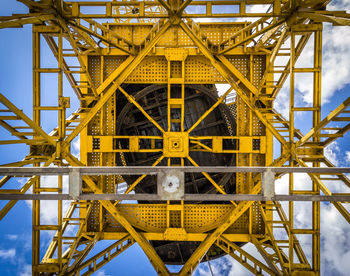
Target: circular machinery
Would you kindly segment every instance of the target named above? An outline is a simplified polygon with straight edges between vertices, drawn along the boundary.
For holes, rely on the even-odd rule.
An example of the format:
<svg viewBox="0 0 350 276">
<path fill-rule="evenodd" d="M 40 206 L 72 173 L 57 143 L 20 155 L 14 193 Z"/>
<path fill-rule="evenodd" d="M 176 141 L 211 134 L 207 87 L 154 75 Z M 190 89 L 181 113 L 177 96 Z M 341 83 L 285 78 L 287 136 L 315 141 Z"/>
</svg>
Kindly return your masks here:
<svg viewBox="0 0 350 276">
<path fill-rule="evenodd" d="M 123 166 L 236 166 L 236 157 L 234 153 L 228 151 L 237 149 L 236 140 L 230 137 L 236 135 L 236 123 L 234 109 L 229 107 L 223 102 L 218 103 L 218 93 L 214 85 L 152 85 L 126 84 L 119 89 L 124 93 L 116 93 L 116 134 L 118 138 L 114 139 L 114 147 L 124 151 L 116 154 L 116 165 Z M 218 189 L 223 193 L 235 193 L 236 188 L 234 174 L 216 173 L 186 173 L 184 181 L 184 192 L 188 194 L 198 194 L 219 193 Z M 165 264 L 184 264 L 201 242 L 195 241 L 151 241 L 152 245 Z M 157 176 L 147 175 L 142 181 L 138 181 L 138 176 L 122 175 L 129 187 L 137 183 L 134 189 L 135 193 L 157 194 Z M 213 245 L 206 255 L 210 259 L 224 255 L 221 249 Z M 129 140 L 122 137 L 139 137 L 138 142 L 139 152 L 125 151 L 134 147 Z M 214 149 L 213 142 L 214 137 L 220 137 L 223 151 L 219 152 Z M 124 95 L 131 95 L 139 106 L 127 99 Z M 175 183 L 171 183 L 170 191 L 174 191 L 178 188 Z"/>
<path fill-rule="evenodd" d="M 87 166 L 123 166 L 127 167 L 174 166 L 216 167 L 225 166 L 259 166 L 265 164 L 266 131 L 264 127 L 250 111 L 240 97 L 235 101 L 236 91 L 231 87 L 221 96 L 215 84 L 227 83 L 207 58 L 194 52 L 194 45 L 184 36 L 175 36 L 176 26 L 167 33 L 172 40 L 160 39 L 155 51 L 144 56 L 142 61 L 127 59 L 114 51 L 105 56 L 92 55 L 88 57 L 89 70 L 97 86 L 120 74 L 116 81 L 107 89 L 108 95 L 112 95 L 88 125 L 86 135 L 86 152 L 81 152 L 82 157 L 87 152 Z M 98 184 L 105 193 L 136 193 L 142 199 L 137 202 L 116 202 L 114 206 L 131 226 L 145 237 L 147 243 L 142 242 L 139 246 L 152 246 L 162 262 L 166 264 L 186 265 L 200 245 L 204 238 L 218 229 L 237 205 L 232 201 L 216 202 L 204 196 L 208 194 L 248 194 L 252 188 L 254 175 L 247 173 L 208 173 L 204 171 L 197 173 L 183 173 L 167 169 L 166 173 L 136 175 L 124 174 L 115 178 L 111 176 L 101 177 Z M 98 202 L 94 202 L 94 207 L 88 219 L 87 233 L 104 232 L 107 239 L 118 239 L 128 233 L 124 225 Z M 249 233 L 263 234 L 265 230 L 258 208 L 253 205 L 223 232 L 230 237 L 238 237 L 234 244 L 239 246 L 246 242 Z M 259 83 L 265 63 L 266 55 L 253 55 L 248 58 L 242 54 L 229 56 L 228 61 L 242 70 L 242 78 L 250 78 L 255 85 Z M 215 243 L 207 250 L 203 261 L 219 257 L 225 254 L 224 248 Z M 203 195 L 199 201 L 182 200 L 184 194 Z M 141 26 L 133 25 L 135 38 L 143 36 Z M 215 32 L 210 24 L 204 24 L 202 28 L 210 32 Z M 111 30 L 123 32 L 118 26 L 110 25 Z M 171 44 L 175 40 L 185 47 L 175 47 Z M 158 197 L 157 201 L 150 200 L 152 194 Z M 131 64 L 123 72 L 123 64 Z M 241 28 L 244 25 L 229 25 Z"/>
</svg>

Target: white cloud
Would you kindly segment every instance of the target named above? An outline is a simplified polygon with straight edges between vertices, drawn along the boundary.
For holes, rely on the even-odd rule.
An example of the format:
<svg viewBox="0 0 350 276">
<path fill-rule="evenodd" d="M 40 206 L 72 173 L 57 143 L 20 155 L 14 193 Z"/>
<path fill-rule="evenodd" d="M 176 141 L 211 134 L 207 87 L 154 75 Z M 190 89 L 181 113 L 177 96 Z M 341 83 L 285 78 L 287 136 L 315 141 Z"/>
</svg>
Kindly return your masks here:
<svg viewBox="0 0 350 276">
<path fill-rule="evenodd" d="M 346 151 L 345 154 L 346 154 L 345 159 L 345 161 L 350 163 L 350 151 Z"/>
<path fill-rule="evenodd" d="M 42 225 L 58 225 L 58 202 L 55 200 L 42 200 L 40 206 L 40 221 Z M 47 187 L 54 188 L 58 187 L 58 176 L 41 176 L 40 181 L 40 186 L 43 188 Z M 47 249 L 56 231 L 41 231 L 44 235 L 42 241 L 42 242 Z M 80 226 L 70 225 L 64 230 L 64 236 L 75 236 L 79 227 Z M 69 193 L 68 189 L 69 181 L 68 176 L 63 176 L 62 191 L 63 195 Z M 65 200 L 62 203 L 62 211 L 63 217 L 70 206 L 71 201 Z M 28 207 L 32 209 L 32 201 L 28 200 L 26 203 Z M 63 252 L 67 249 L 69 245 L 65 244 L 67 245 L 63 245 Z M 79 215 L 76 212 L 73 216 Z M 46 192 L 42 192 L 43 194 Z"/>
<path fill-rule="evenodd" d="M 30 265 L 27 264 L 23 266 L 21 271 L 20 271 L 18 275 L 23 276 L 31 276 L 32 274 L 32 269 L 31 265 Z"/>
<path fill-rule="evenodd" d="M 80 136 L 77 137 L 77 138 L 73 140 L 72 145 L 72 155 L 79 159 L 80 159 Z"/>
<path fill-rule="evenodd" d="M 8 234 L 7 233 L 6 238 L 12 241 L 17 240 L 19 237 L 20 236 L 12 234 Z"/>
<path fill-rule="evenodd" d="M 16 249 L 12 248 L 7 250 L 5 249 L 0 249 L 0 259 L 4 259 L 13 260 L 16 254 Z"/>
<path fill-rule="evenodd" d="M 347 275 L 350 270 L 350 226 L 340 214 L 333 205 L 327 204 L 322 204 L 321 225 L 321 233 L 325 234 L 321 235 L 321 269 L 324 275 Z"/>
<path fill-rule="evenodd" d="M 350 2 L 346 0 L 334 0 L 327 6 L 327 10 L 334 11 L 349 11 L 350 9 Z"/>
<path fill-rule="evenodd" d="M 321 275 L 347 275 L 349 270 L 350 242 L 350 226 L 335 207 L 329 203 L 321 202 L 321 209 Z M 312 214 L 311 203 L 303 202 L 294 203 L 294 224 L 295 228 L 303 229 L 312 227 Z M 310 177 L 306 174 L 298 173 L 294 175 L 294 185 L 295 189 L 310 189 L 312 183 Z M 349 192 L 345 184 L 341 181 L 324 181 L 324 184 L 333 192 Z M 309 260 L 311 256 L 311 244 L 310 235 L 298 235 L 299 240 L 305 253 Z M 276 193 L 284 194 L 288 193 L 288 175 L 286 175 L 276 181 Z M 328 151 L 328 158 L 332 158 L 336 159 L 340 151 L 336 143 Z M 285 211 L 288 216 L 288 204 L 282 202 Z"/>
<path fill-rule="evenodd" d="M 347 27 L 334 27 L 329 24 L 324 24 L 323 41 L 322 76 L 322 97 L 323 103 L 328 102 L 330 98 L 334 95 L 335 91 L 343 88 L 350 83 L 350 59 L 344 57 L 350 56 L 350 29 Z M 311 104 L 312 100 L 313 88 L 312 75 L 303 74 L 296 83 L 296 88 L 302 93 L 303 101 L 307 104 Z M 298 67 L 308 67 L 313 56 L 313 40 L 312 36 L 309 42 L 299 59 L 296 65 Z"/>
<path fill-rule="evenodd" d="M 210 261 L 210 265 L 214 275 L 240 276 L 245 276 L 252 275 L 250 271 L 248 270 L 242 265 L 236 261 L 233 257 L 227 255 L 220 258 L 216 259 Z M 248 253 L 256 258 L 263 263 L 266 264 L 264 260 L 258 252 L 254 245 L 250 243 L 245 244 L 241 247 Z M 208 262 L 202 262 L 198 267 L 194 274 L 200 276 L 212 276 Z"/>
<path fill-rule="evenodd" d="M 322 57 L 322 104 L 327 103 L 337 90 L 340 90 L 350 83 L 350 58 L 346 58 L 350 56 L 350 27 L 333 26 L 329 23 L 325 23 L 322 37 L 323 50 Z M 295 83 L 297 104 L 301 106 L 311 106 L 313 99 L 313 87 L 312 74 L 300 73 L 296 73 L 296 78 Z M 289 103 L 289 79 L 288 77 L 275 102 L 275 108 L 286 117 L 288 117 Z M 306 67 L 313 67 L 314 39 L 312 35 L 305 48 L 301 54 L 295 66 L 301 68 Z M 329 9 L 339 10 L 350 9 L 349 1 L 339 1 Z M 288 59 L 284 58 L 280 58 L 275 65 L 282 65 Z M 288 49 L 290 40 L 288 39 L 282 47 Z"/>
<path fill-rule="evenodd" d="M 265 4 L 261 5 L 251 5 L 247 6 L 246 11 L 248 13 L 265 13 L 269 10 L 271 5 Z M 247 17 L 243 18 L 243 20 L 240 18 L 239 18 L 236 20 L 240 22 L 244 21 L 249 22 L 254 22 L 260 19 L 259 17 Z"/>
<path fill-rule="evenodd" d="M 211 261 L 210 262 L 210 266 L 212 270 L 213 273 L 211 273 L 208 262 L 201 263 L 198 267 L 194 275 L 202 276 L 221 275 L 229 275 L 242 276 L 251 275 L 251 273 L 244 267 L 240 264 L 236 262 L 235 261 L 231 256 L 225 256 Z"/>
<path fill-rule="evenodd" d="M 57 201 L 53 200 L 44 200 L 46 201 L 41 201 L 41 223 L 44 224 L 53 225 L 57 225 L 57 221 L 58 207 Z M 58 177 L 56 176 L 41 176 L 40 181 L 40 186 L 43 188 L 57 188 L 58 186 Z M 63 184 L 62 182 L 63 187 L 63 191 L 61 191 L 65 194 L 68 193 L 68 176 L 63 176 Z M 70 205 L 70 201 L 63 201 L 63 215 L 69 207 Z M 25 201 L 29 207 L 32 208 L 32 200 Z"/>
<path fill-rule="evenodd" d="M 334 206 L 329 203 L 321 203 L 321 274 L 326 275 L 347 275 L 350 268 L 349 260 L 350 258 L 350 226 Z M 322 104 L 327 103 L 337 90 L 341 89 L 350 83 L 350 59 L 346 58 L 350 55 L 350 29 L 345 27 L 333 27 L 328 24 L 324 24 L 323 42 L 322 99 Z M 311 227 L 311 205 L 306 203 L 298 203 L 295 209 L 295 227 L 300 228 L 306 228 Z M 301 93 L 302 104 L 305 106 L 310 106 L 312 102 L 312 82 L 306 78 L 299 78 L 296 87 Z M 285 86 L 281 91 L 275 103 L 275 108 L 285 116 L 288 117 L 289 100 L 289 78 Z M 342 154 L 338 144 L 334 141 L 324 151 L 326 157 L 335 165 L 339 165 L 339 158 Z M 312 37 L 304 52 L 297 63 L 297 67 L 308 66 L 312 65 L 313 47 Z M 310 178 L 307 175 L 295 174 L 295 179 L 294 183 L 297 189 L 308 188 L 311 184 Z M 324 181 L 324 184 L 333 192 L 349 192 L 349 189 L 340 181 Z M 285 176 L 281 179 L 276 181 L 276 193 L 288 193 L 288 176 Z M 310 240 L 304 239 L 304 235 L 298 235 L 307 256 L 311 255 Z M 350 6 L 350 2 L 338 1 L 338 7 L 333 6 L 333 10 L 342 10 L 346 5 L 345 10 L 349 10 Z M 345 160 L 350 163 L 350 151 L 345 153 Z M 288 215 L 288 208 L 284 208 L 287 213 Z M 283 202 L 282 205 L 287 206 Z"/>
<path fill-rule="evenodd" d="M 98 276 L 109 276 L 109 274 L 106 274 L 104 270 L 99 270 L 98 273 L 97 271 L 95 275 Z"/>
<path fill-rule="evenodd" d="M 336 166 L 340 165 L 339 164 L 339 160 L 337 157 L 337 156 L 340 152 L 340 149 L 337 142 L 335 141 L 325 147 L 324 152 L 325 157 L 332 163 Z"/>
<path fill-rule="evenodd" d="M 231 87 L 231 85 L 229 84 L 217 84 L 215 85 L 218 92 L 218 96 L 221 96 L 227 92 Z M 226 97 L 224 101 L 227 103 L 231 103 L 236 101 L 236 91 L 234 90 L 232 90 Z"/>
<path fill-rule="evenodd" d="M 285 84 L 282 89 L 281 89 L 274 102 L 274 106 L 277 111 L 283 116 L 288 119 L 289 117 L 289 76 L 288 78 L 285 83 Z"/>
</svg>

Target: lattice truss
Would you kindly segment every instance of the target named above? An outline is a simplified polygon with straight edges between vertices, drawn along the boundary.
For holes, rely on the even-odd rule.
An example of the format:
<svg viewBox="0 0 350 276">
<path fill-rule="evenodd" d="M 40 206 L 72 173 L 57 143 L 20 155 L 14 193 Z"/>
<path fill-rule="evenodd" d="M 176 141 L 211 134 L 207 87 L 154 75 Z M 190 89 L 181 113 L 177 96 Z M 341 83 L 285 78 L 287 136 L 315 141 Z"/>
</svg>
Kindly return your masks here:
<svg viewBox="0 0 350 276">
<path fill-rule="evenodd" d="M 33 118 L 27 116 L 0 93 L 1 110 L 0 125 L 10 133 L 9 138 L 0 140 L 2 145 L 24 143 L 30 147 L 30 153 L 20 161 L 2 166 L 19 167 L 29 165 L 36 167 L 61 166 L 130 166 L 130 153 L 146 156 L 146 165 L 181 166 L 201 166 L 201 160 L 194 160 L 195 153 L 230 156 L 231 166 L 246 166 L 335 167 L 324 155 L 324 148 L 350 129 L 349 97 L 322 120 L 321 115 L 322 22 L 330 22 L 334 25 L 350 25 L 350 15 L 344 11 L 327 11 L 328 0 L 293 1 L 289 0 L 193 1 L 170 0 L 154 1 L 103 1 L 19 0 L 29 8 L 28 13 L 0 17 L 0 28 L 21 27 L 25 24 L 33 24 Z M 154 247 L 154 241 L 186 241 L 194 244 L 178 275 L 191 275 L 203 258 L 229 254 L 254 274 L 289 275 L 320 275 L 320 202 L 312 202 L 311 229 L 296 229 L 293 222 L 294 202 L 289 202 L 289 213 L 284 211 L 280 202 L 270 201 L 243 201 L 220 203 L 175 201 L 127 203 L 107 200 L 74 200 L 64 214 L 62 200 L 58 200 L 57 225 L 43 225 L 40 221 L 40 200 L 33 200 L 33 274 L 90 275 L 137 242 L 144 251 L 158 274 L 171 275 L 161 256 L 167 254 L 171 262 L 171 254 Z M 261 190 L 261 174 L 244 172 L 227 175 L 217 175 L 204 172 L 192 181 L 207 183 L 211 187 L 206 193 L 260 194 Z M 127 180 L 120 176 L 83 176 L 83 194 L 112 193 L 151 192 L 143 183 L 150 177 L 143 175 Z M 339 181 L 350 188 L 350 181 L 344 174 L 324 175 L 309 173 L 312 183 L 311 189 L 302 191 L 293 189 L 293 173 L 289 173 L 289 194 L 332 195 L 327 185 L 330 181 Z M 42 188 L 40 178 L 34 175 L 17 191 L 7 185 L 12 176 L 5 176 L 0 181 L 0 194 L 24 194 L 32 188 L 34 194 L 63 192 L 63 177 L 58 175 L 58 186 Z M 304 72 L 313 76 L 313 105 L 304 107 L 295 106 L 295 76 Z M 40 103 L 43 92 L 40 86 L 42 74 L 56 74 L 58 78 L 58 106 L 44 106 Z M 289 119 L 285 118 L 274 109 L 274 101 L 289 78 L 290 102 Z M 198 118 L 187 120 L 186 114 L 191 113 L 189 87 L 198 94 L 208 95 L 208 105 L 203 107 Z M 312 128 L 305 136 L 294 126 L 294 114 L 301 111 L 312 113 Z M 57 60 L 57 68 L 43 68 L 40 63 L 40 44 L 42 40 L 46 42 Z M 308 41 L 312 41 L 314 56 L 313 67 L 299 68 L 295 64 Z M 63 77 L 67 79 L 80 102 L 80 107 L 73 114 L 65 114 L 71 103 L 63 90 Z M 47 134 L 41 127 L 41 119 L 48 110 L 57 110 L 59 126 Z M 40 234 L 44 231 L 56 231 L 45 254 L 41 254 Z M 228 131 L 223 136 L 209 135 L 203 136 L 200 130 L 208 126 L 216 127 L 224 125 Z M 312 240 L 312 254 L 307 258 L 298 239 L 299 235 L 310 235 Z M 240 247 L 248 242 L 253 243 L 264 259 L 263 263 Z M 115 240 L 115 243 L 94 255 L 93 246 L 100 240 Z M 350 223 L 350 215 L 343 202 L 331 201 L 343 217 Z M 80 160 L 71 154 L 71 142 L 80 136 Z M 1 220 L 18 201 L 10 199 L 0 211 Z M 151 125 L 153 135 L 148 131 L 126 131 L 138 124 L 143 125 Z M 218 95 L 214 84 L 228 84 L 229 90 Z M 218 108 L 225 114 L 219 121 L 212 115 Z M 139 119 L 135 121 L 122 110 L 124 106 Z M 277 158 L 272 157 L 279 143 L 281 155 Z M 230 178 L 228 187 L 219 181 L 224 177 Z M 199 23 L 201 18 L 211 18 L 210 23 Z M 146 84 L 158 87 L 149 93 Z"/>
</svg>

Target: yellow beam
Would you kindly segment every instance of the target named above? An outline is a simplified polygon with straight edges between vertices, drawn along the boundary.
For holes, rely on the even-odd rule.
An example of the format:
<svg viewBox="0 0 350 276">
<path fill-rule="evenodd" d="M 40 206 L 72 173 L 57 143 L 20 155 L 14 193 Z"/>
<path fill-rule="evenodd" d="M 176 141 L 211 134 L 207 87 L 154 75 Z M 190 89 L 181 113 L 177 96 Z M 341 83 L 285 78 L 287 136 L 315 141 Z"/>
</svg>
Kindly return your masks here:
<svg viewBox="0 0 350 276">
<path fill-rule="evenodd" d="M 229 72 L 227 72 L 227 69 L 223 66 L 221 62 L 217 60 L 202 42 L 184 22 L 181 22 L 180 25 L 185 32 L 192 40 L 198 47 L 203 54 L 209 59 L 212 64 L 219 72 L 224 78 L 235 90 L 240 97 L 255 114 L 259 119 L 283 145 L 286 145 L 286 141 L 282 135 L 269 123 L 265 117 L 251 101 L 244 91 L 243 91 L 233 79 Z"/>
<path fill-rule="evenodd" d="M 250 242 L 252 237 L 248 234 L 227 234 L 225 233 L 220 236 L 232 242 Z M 101 238 L 101 239 L 106 240 L 118 240 L 125 236 L 128 232 L 102 232 L 101 234 L 100 232 Z M 206 233 L 187 233 L 186 237 L 186 241 L 203 241 L 209 235 Z M 164 238 L 164 233 L 145 232 L 144 235 L 147 240 L 168 240 Z"/>
<path fill-rule="evenodd" d="M 249 209 L 249 207 L 255 202 L 251 201 L 246 201 L 244 202 L 240 202 L 232 212 L 222 224 L 202 242 L 199 246 L 184 265 L 179 273 L 180 276 L 188 275 L 188 273 L 192 273 L 197 265 L 212 245 L 223 233 L 226 229 L 234 223 L 245 211 Z M 251 194 L 257 194 L 260 192 L 261 188 L 260 182 L 255 185 L 255 186 L 251 192 Z"/>
<path fill-rule="evenodd" d="M 263 270 L 264 271 L 271 275 L 277 275 L 275 272 L 268 267 L 253 256 L 244 250 L 239 246 L 223 237 L 219 237 L 215 243 L 215 245 L 216 245 L 240 263 L 251 272 L 256 275 L 261 274 Z M 246 261 L 249 260 L 249 261 L 254 264 L 252 265 Z"/>
<path fill-rule="evenodd" d="M 145 174 L 141 176 L 136 179 L 132 184 L 128 186 L 127 191 L 126 189 L 125 194 L 127 194 L 134 190 L 134 189 L 147 175 Z M 153 166 L 157 166 L 164 158 L 165 157 L 161 156 L 151 165 Z M 119 201 L 117 201 L 113 204 L 115 205 L 119 203 Z"/>
<path fill-rule="evenodd" d="M 230 87 L 215 103 L 214 105 L 213 105 L 207 110 L 205 112 L 191 127 L 187 130 L 188 133 L 192 132 L 200 123 L 201 122 L 218 106 L 224 101 L 227 96 L 233 89 L 233 87 Z"/>
<path fill-rule="evenodd" d="M 240 83 L 237 85 L 244 85 L 246 88 L 246 90 L 250 91 L 252 94 L 257 95 L 258 91 L 256 87 L 231 63 L 225 56 L 221 55 L 220 55 L 216 57 L 221 61 L 223 65 L 227 67 L 232 75 L 237 79 L 236 82 L 236 83 Z"/>
<path fill-rule="evenodd" d="M 326 15 L 321 13 L 322 12 L 315 11 L 317 12 L 298 12 L 297 14 L 298 16 L 308 18 L 316 22 L 329 22 L 336 26 L 350 26 L 350 14 L 344 13 L 332 13 L 327 11 Z"/>
<path fill-rule="evenodd" d="M 312 129 L 296 143 L 296 147 L 300 147 L 308 141 L 313 137 L 319 133 L 319 131 L 323 128 L 341 113 L 349 106 L 350 106 L 350 97 L 347 98 L 347 99 L 336 108 L 328 115 L 317 125 Z"/>
<path fill-rule="evenodd" d="M 333 201 L 331 202 L 334 206 L 340 213 L 349 224 L 350 222 L 350 214 L 346 208 L 345 208 L 341 202 L 337 202 Z M 317 184 L 322 192 L 326 195 L 332 195 L 331 191 L 326 187 L 317 175 L 310 173 L 308 173 L 308 174 L 315 183 L 317 183 Z M 305 162 L 298 158 L 296 158 L 296 161 L 303 167 L 308 167 Z"/>
<path fill-rule="evenodd" d="M 222 194 L 228 194 L 213 180 L 207 172 L 202 172 L 202 173 L 208 180 L 217 190 L 218 191 Z M 189 156 L 187 156 L 187 158 L 194 166 L 199 167 L 199 165 Z M 233 201 L 230 202 L 236 206 L 237 204 Z"/>
<path fill-rule="evenodd" d="M 142 233 L 138 233 L 125 217 L 121 214 L 119 210 L 113 204 L 111 201 L 103 200 L 99 201 L 106 210 L 126 229 L 143 250 L 147 256 L 157 272 L 163 275 L 168 275 L 170 274 L 167 268 L 155 250 L 149 242 L 145 238 Z M 90 177 L 84 175 L 83 179 L 92 191 L 93 193 L 98 194 L 102 194 L 103 192 L 94 182 Z M 70 154 L 66 154 L 66 158 L 69 163 L 74 166 L 79 166 L 83 165 Z"/>
<path fill-rule="evenodd" d="M 219 45 L 219 55 L 222 55 L 239 46 L 245 43 L 250 41 L 256 37 L 266 32 L 279 26 L 285 22 L 284 18 L 279 19 L 278 21 L 274 20 L 273 22 L 268 24 L 267 22 L 270 18 L 262 18 L 252 23 L 239 31 L 231 37 L 223 42 Z M 240 36 L 245 38 L 241 39 L 240 39 L 236 42 L 235 43 L 235 38 L 240 37 Z M 229 46 L 225 47 L 227 43 L 228 45 Z M 233 41 L 232 45 L 231 41 Z M 266 26 L 263 25 L 265 24 Z"/>
<path fill-rule="evenodd" d="M 20 28 L 24 26 L 22 25 L 29 24 L 41 24 L 46 21 L 50 20 L 55 19 L 55 15 L 43 14 L 35 14 L 31 15 L 26 15 L 22 18 L 21 18 L 17 16 L 7 17 L 7 20 L 0 22 L 0 29 L 5 28 Z"/>
<path fill-rule="evenodd" d="M 163 133 L 166 131 L 149 115 L 141 106 L 135 99 L 134 97 L 129 95 L 120 85 L 118 88 L 127 99 L 130 103 L 134 104 L 148 120 L 152 123 Z"/>
<path fill-rule="evenodd" d="M 70 270 L 70 273 L 68 275 L 82 275 L 90 275 L 112 260 L 127 249 L 134 244 L 134 240 L 129 236 L 131 235 L 124 234 L 124 236 L 114 243 L 98 253 L 90 258 L 80 265 L 73 270 Z M 81 271 L 88 267 L 88 270 L 82 274 Z M 108 256 L 107 258 L 104 256 Z"/>
<path fill-rule="evenodd" d="M 10 200 L 0 211 L 0 221 L 5 217 L 8 212 L 12 209 L 17 202 L 19 200 Z M 31 186 L 41 177 L 38 176 L 34 176 L 30 178 L 26 183 L 19 191 L 19 193 L 23 194 L 28 191 Z M 46 167 L 48 166 L 53 162 L 55 158 L 55 153 L 51 158 L 46 161 L 43 166 Z"/>
<path fill-rule="evenodd" d="M 82 121 L 72 132 L 66 139 L 65 142 L 67 146 L 82 130 L 90 121 L 108 100 L 115 92 L 116 90 L 133 71 L 150 51 L 155 45 L 166 31 L 167 31 L 171 24 L 168 20 L 159 30 L 155 35 L 151 41 L 147 43 L 145 47 L 137 56 L 133 58 L 131 62 L 126 69 L 120 73 L 113 82 L 113 83 L 105 92 L 100 98 L 96 104 L 86 115 Z M 99 91 L 99 89 L 96 90 Z"/>
<path fill-rule="evenodd" d="M 20 110 L 13 104 L 2 94 L 0 92 L 0 102 L 2 103 L 14 113 L 18 116 L 39 135 L 52 145 L 56 146 L 56 143 L 53 138 L 48 135 L 47 133 L 42 130 L 40 126 L 39 126 L 35 123 Z"/>
</svg>

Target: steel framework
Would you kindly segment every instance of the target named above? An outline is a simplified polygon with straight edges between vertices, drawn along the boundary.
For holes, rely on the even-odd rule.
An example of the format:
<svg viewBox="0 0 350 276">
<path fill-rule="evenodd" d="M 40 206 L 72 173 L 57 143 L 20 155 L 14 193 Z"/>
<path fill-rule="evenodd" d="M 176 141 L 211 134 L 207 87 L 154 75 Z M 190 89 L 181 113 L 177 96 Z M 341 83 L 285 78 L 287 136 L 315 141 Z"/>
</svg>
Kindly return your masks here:
<svg viewBox="0 0 350 276">
<path fill-rule="evenodd" d="M 179 275 L 191 275 L 205 256 L 215 257 L 216 248 L 231 256 L 254 274 L 289 275 L 320 275 L 320 201 L 329 200 L 350 224 L 350 215 L 346 207 L 350 194 L 335 194 L 328 188 L 330 182 L 337 181 L 350 188 L 350 181 L 344 174 L 347 170 L 337 168 L 324 156 L 324 148 L 350 130 L 349 97 L 322 120 L 321 115 L 322 22 L 330 22 L 335 26 L 350 25 L 350 15 L 344 11 L 327 11 L 328 0 L 266 0 L 202 1 L 180 0 L 136 1 L 110 1 L 18 0 L 29 8 L 28 13 L 0 17 L 0 28 L 17 28 L 27 24 L 33 24 L 33 118 L 29 117 L 0 93 L 1 110 L 0 125 L 12 135 L 13 139 L 0 141 L 1 145 L 24 143 L 30 147 L 29 154 L 20 161 L 1 165 L 0 199 L 9 200 L 0 211 L 1 221 L 19 199 L 33 199 L 32 256 L 32 274 L 90 275 L 137 242 L 159 275 L 171 275 L 164 261 L 152 245 L 151 241 L 191 241 L 200 242 L 181 268 Z M 174 166 L 186 173 L 189 165 L 203 175 L 199 179 L 213 185 L 206 195 L 185 194 L 176 200 L 153 194 L 128 194 L 140 187 L 148 174 L 133 168 L 139 176 L 119 194 L 125 175 L 131 170 L 119 171 L 109 167 L 123 168 L 127 163 L 125 156 L 130 153 L 153 154 L 152 166 Z M 186 89 L 225 83 L 231 87 L 221 95 L 212 97 L 210 106 L 195 120 L 189 123 L 185 119 L 188 112 Z M 117 105 L 121 98 L 139 115 L 141 124 L 146 121 L 153 126 L 155 135 L 127 135 L 117 132 L 124 122 L 119 121 Z M 225 124 L 229 130 L 228 136 L 198 135 L 198 129 L 205 129 L 212 113 L 219 108 L 226 108 L 235 119 L 235 126 L 226 119 L 212 124 Z M 295 106 L 295 81 L 298 74 L 311 74 L 313 79 L 313 106 Z M 201 167 L 201 161 L 193 158 L 194 152 L 234 155 L 236 169 Z M 261 190 L 264 183 L 274 182 L 257 167 L 276 167 L 272 179 L 289 174 L 289 194 L 281 197 Z M 41 88 L 42 73 L 58 75 L 57 106 L 45 106 L 40 102 L 44 93 Z M 294 221 L 295 200 L 308 200 L 312 202 L 311 228 L 306 229 L 296 228 Z M 57 225 L 45 225 L 40 222 L 41 199 L 58 200 Z M 274 101 L 289 77 L 290 104 L 288 120 L 274 109 Z M 150 83 L 162 88 L 163 94 L 147 99 L 127 88 Z M 312 128 L 305 136 L 295 125 L 295 112 L 311 112 Z M 66 111 L 71 101 L 62 90 L 65 76 L 80 102 L 79 110 L 69 115 Z M 57 61 L 57 68 L 41 67 L 41 40 L 45 40 Z M 57 111 L 59 124 L 52 132 L 46 133 L 41 126 L 42 115 L 51 110 Z M 50 172 L 58 176 L 58 186 L 42 187 L 40 174 L 53 164 L 63 169 Z M 296 62 L 310 39 L 313 38 L 313 66 L 297 67 Z M 312 181 L 312 189 L 296 190 L 293 177 L 299 168 L 308 174 Z M 44 231 L 57 231 L 43 256 L 40 252 L 40 234 Z M 312 254 L 308 259 L 297 237 L 308 234 L 312 239 Z M 7 183 L 17 173 L 31 178 L 19 189 L 14 189 Z M 221 185 L 217 173 L 221 169 L 235 184 L 234 192 Z M 63 176 L 70 172 L 71 188 L 78 187 L 78 194 L 63 194 Z M 241 243 L 252 243 L 264 259 L 263 263 L 240 247 Z M 117 241 L 92 257 L 94 245 L 102 239 Z M 80 160 L 71 154 L 71 143 L 80 136 Z M 65 198 L 73 201 L 65 214 L 62 202 Z M 289 206 L 287 215 L 279 201 L 288 201 Z M 143 200 L 142 203 L 124 204 L 125 199 Z M 27 172 L 7 167 L 29 166 Z M 164 105 L 165 109 L 152 110 L 151 105 Z M 210 23 L 198 22 L 197 18 L 210 18 Z M 86 165 L 93 172 L 80 175 Z M 276 228 L 283 232 L 283 240 L 276 236 Z M 273 157 L 279 143 L 281 155 Z M 75 235 L 65 230 L 74 225 Z M 332 168 L 324 171 L 312 170 L 320 167 Z M 166 117 L 166 125 L 161 122 L 160 117 Z M 26 194 L 31 187 L 34 194 Z M 276 63 L 281 56 L 284 62 Z"/>
</svg>

